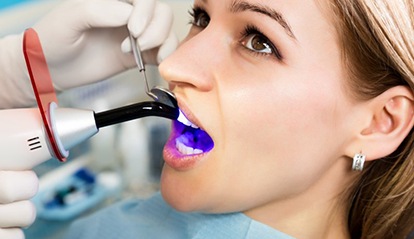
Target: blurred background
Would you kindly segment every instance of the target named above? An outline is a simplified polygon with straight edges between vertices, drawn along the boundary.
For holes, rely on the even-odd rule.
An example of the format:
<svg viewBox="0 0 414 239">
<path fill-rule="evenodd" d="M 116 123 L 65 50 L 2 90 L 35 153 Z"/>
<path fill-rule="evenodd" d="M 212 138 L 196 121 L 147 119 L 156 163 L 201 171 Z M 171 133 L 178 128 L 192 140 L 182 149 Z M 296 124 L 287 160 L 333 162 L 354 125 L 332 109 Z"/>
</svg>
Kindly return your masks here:
<svg viewBox="0 0 414 239">
<path fill-rule="evenodd" d="M 71 150 L 67 163 L 60 163 L 57 159 L 52 159 L 34 168 L 40 179 L 39 193 L 33 200 L 37 208 L 38 215 L 34 224 L 25 230 L 26 239 L 42 239 L 61 238 L 72 221 L 120 200 L 131 197 L 145 198 L 150 196 L 158 190 L 159 178 L 162 166 L 162 149 L 169 135 L 170 121 L 165 119 L 150 117 L 100 129 L 99 133 L 86 142 Z M 126 72 L 93 85 L 76 88 L 59 94 L 59 107 L 66 107 L 91 109 L 97 112 L 118 107 L 135 102 L 150 100 L 145 93 L 144 82 L 136 68 Z M 19 34 L 32 25 L 42 16 L 63 0 L 0 0 L 0 37 L 11 34 Z M 190 18 L 188 12 L 192 5 L 192 0 L 162 0 L 171 6 L 175 15 L 173 26 L 180 39 L 184 38 L 188 31 Z M 151 86 L 165 84 L 159 75 L 156 67 L 147 67 L 147 73 Z"/>
</svg>

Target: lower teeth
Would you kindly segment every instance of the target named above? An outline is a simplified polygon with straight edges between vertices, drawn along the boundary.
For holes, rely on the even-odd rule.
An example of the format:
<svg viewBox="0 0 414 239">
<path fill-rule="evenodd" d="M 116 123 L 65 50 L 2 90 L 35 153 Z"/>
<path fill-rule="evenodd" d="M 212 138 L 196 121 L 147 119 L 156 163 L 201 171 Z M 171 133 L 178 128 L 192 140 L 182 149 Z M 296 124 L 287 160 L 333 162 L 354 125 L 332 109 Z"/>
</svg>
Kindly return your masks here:
<svg viewBox="0 0 414 239">
<path fill-rule="evenodd" d="M 181 153 L 185 155 L 192 155 L 197 154 L 201 154 L 204 152 L 200 149 L 195 149 L 191 147 L 189 147 L 184 144 L 177 139 L 176 142 L 176 147 L 180 153 Z"/>
</svg>

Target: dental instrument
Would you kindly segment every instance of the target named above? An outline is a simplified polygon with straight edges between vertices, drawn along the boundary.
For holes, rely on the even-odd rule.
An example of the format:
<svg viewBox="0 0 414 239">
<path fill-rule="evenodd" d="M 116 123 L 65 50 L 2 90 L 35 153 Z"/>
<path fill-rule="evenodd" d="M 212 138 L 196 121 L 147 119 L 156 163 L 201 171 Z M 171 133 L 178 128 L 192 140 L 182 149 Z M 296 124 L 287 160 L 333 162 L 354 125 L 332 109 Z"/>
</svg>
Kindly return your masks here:
<svg viewBox="0 0 414 239">
<path fill-rule="evenodd" d="M 162 88 L 158 86 L 154 87 L 150 90 L 146 73 L 145 65 L 144 65 L 142 56 L 139 44 L 137 44 L 137 38 L 133 37 L 131 33 L 129 31 L 129 38 L 131 45 L 132 50 L 134 57 L 136 63 L 140 72 L 141 72 L 146 84 L 146 94 L 152 98 L 156 101 L 163 103 L 170 106 L 171 107 L 178 108 L 177 103 L 177 101 L 175 95 L 170 91 L 166 89 Z"/>
<path fill-rule="evenodd" d="M 153 94 L 157 96 L 156 101 L 142 102 L 103 112 L 96 113 L 92 110 L 65 108 L 59 108 L 52 81 L 38 36 L 34 29 L 29 29 L 24 32 L 23 45 L 23 50 L 30 78 L 36 98 L 38 108 L 0 110 L 0 136 L 0 170 L 27 170 L 51 158 L 56 158 L 60 161 L 65 162 L 71 148 L 88 139 L 99 132 L 99 128 L 131 120 L 149 116 L 156 116 L 176 120 L 180 114 L 173 93 L 166 90 L 152 90 Z"/>
</svg>

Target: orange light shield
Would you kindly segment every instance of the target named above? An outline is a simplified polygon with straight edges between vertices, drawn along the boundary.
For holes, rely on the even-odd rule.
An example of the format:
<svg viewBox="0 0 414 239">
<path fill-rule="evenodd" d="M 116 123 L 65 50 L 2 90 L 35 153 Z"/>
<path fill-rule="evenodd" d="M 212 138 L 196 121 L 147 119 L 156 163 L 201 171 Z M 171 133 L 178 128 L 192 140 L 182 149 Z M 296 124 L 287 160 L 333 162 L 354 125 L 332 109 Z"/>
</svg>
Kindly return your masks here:
<svg viewBox="0 0 414 239">
<path fill-rule="evenodd" d="M 66 162 L 66 154 L 60 150 L 54 134 L 50 114 L 50 108 L 52 104 L 58 104 L 58 102 L 52 81 L 45 57 L 43 51 L 39 37 L 35 30 L 30 28 L 24 32 L 23 43 L 23 51 L 28 71 L 38 106 L 49 141 L 55 157 L 62 162 Z"/>
</svg>

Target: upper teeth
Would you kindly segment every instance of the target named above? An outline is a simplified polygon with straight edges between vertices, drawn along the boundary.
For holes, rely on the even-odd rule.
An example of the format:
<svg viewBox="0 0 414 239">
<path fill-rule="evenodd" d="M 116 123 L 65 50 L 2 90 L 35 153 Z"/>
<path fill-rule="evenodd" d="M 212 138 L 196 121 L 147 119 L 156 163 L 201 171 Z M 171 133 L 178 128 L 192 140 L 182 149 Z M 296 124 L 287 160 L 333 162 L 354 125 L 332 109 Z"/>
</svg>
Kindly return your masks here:
<svg viewBox="0 0 414 239">
<path fill-rule="evenodd" d="M 190 126 L 197 129 L 198 128 L 199 128 L 198 126 L 194 124 L 186 118 L 186 117 L 180 110 L 179 112 L 179 116 L 177 120 L 187 126 Z"/>
</svg>

